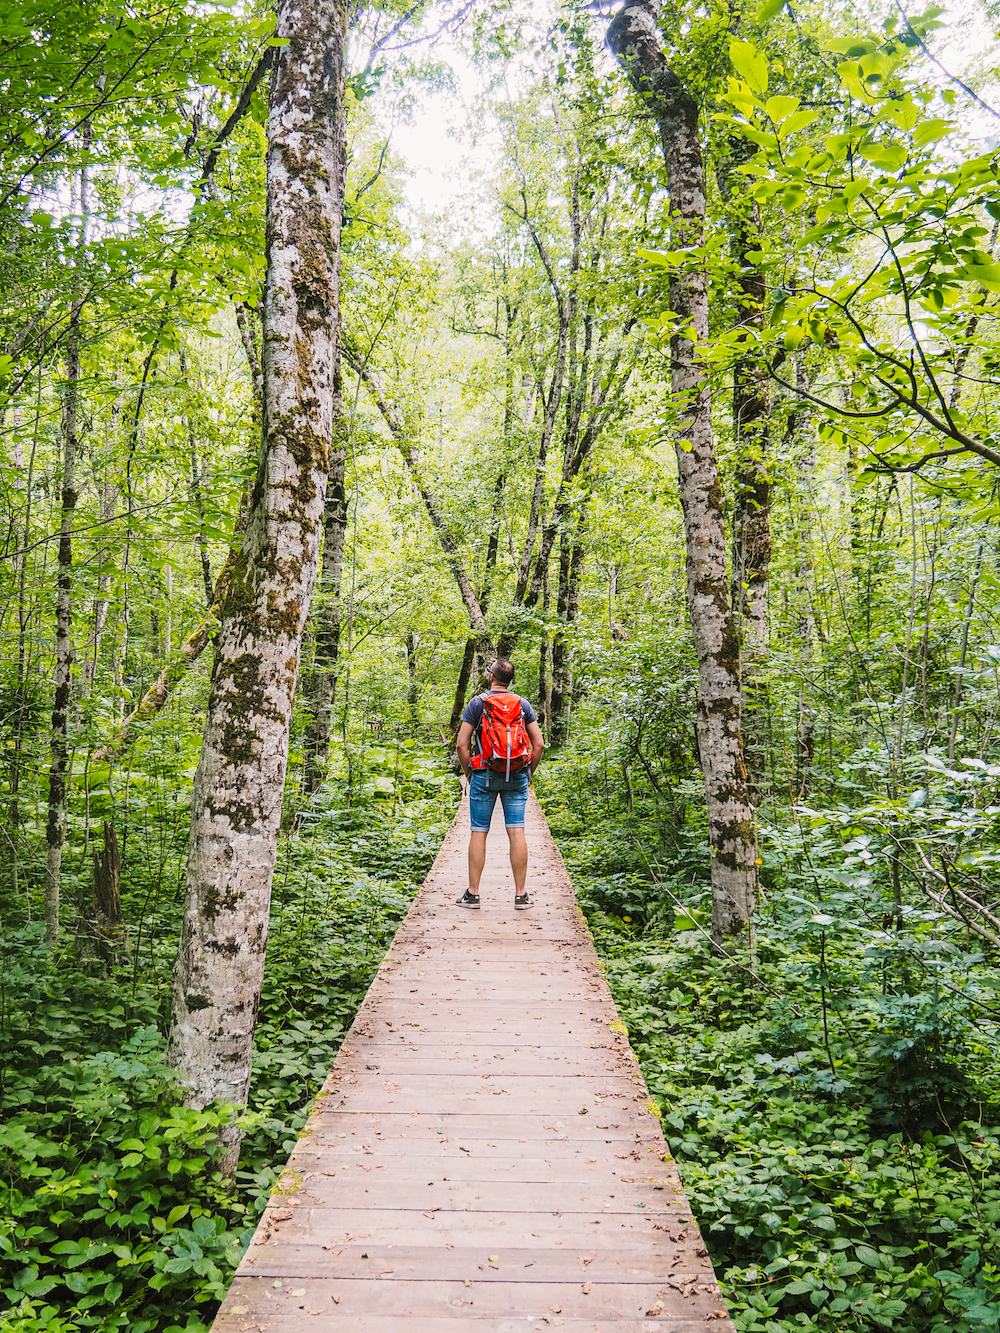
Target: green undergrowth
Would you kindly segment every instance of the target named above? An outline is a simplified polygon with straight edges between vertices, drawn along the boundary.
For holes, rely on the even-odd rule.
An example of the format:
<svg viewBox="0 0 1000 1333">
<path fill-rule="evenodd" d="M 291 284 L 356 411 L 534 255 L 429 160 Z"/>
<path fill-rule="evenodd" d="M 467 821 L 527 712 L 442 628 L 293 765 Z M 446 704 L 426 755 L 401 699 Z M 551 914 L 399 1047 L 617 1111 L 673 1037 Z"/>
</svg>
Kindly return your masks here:
<svg viewBox="0 0 1000 1333">
<path fill-rule="evenodd" d="M 769 830 L 764 875 L 766 898 L 758 914 L 754 954 L 746 936 L 729 944 L 730 958 L 717 958 L 709 941 L 710 897 L 697 827 L 670 831 L 674 856 L 665 855 L 654 802 L 608 822 L 568 764 L 553 766 L 543 783 L 543 804 L 570 870 L 622 1019 L 662 1118 L 664 1132 L 740 1333 L 845 1332 L 882 1328 L 918 1333 L 993 1333 L 1000 1328 L 1000 971 L 951 920 L 912 904 L 892 915 L 891 880 L 877 863 L 859 875 L 849 824 L 837 839 L 818 817 L 812 829 Z"/>
<path fill-rule="evenodd" d="M 357 787 L 347 808 L 342 788 L 301 811 L 298 829 L 281 838 L 249 1110 L 243 1116 L 243 1149 L 235 1191 L 227 1189 L 216 1168 L 216 1134 L 225 1109 L 197 1113 L 180 1107 L 164 1056 L 171 969 L 183 903 L 183 852 L 186 811 L 160 811 L 159 844 L 176 850 L 160 862 L 157 883 L 150 885 L 141 848 L 151 829 L 126 829 L 123 884 L 126 918 L 131 924 L 129 957 L 109 976 L 83 974 L 72 963 L 72 939 L 55 955 L 42 944 L 40 925 L 15 920 L 0 935 L 0 1289 L 6 1311 L 0 1314 L 1 1333 L 68 1333 L 128 1329 L 135 1333 L 202 1333 L 212 1316 L 338 1047 L 453 815 L 455 784 L 432 756 L 409 781 L 397 764 L 391 793 Z"/>
</svg>

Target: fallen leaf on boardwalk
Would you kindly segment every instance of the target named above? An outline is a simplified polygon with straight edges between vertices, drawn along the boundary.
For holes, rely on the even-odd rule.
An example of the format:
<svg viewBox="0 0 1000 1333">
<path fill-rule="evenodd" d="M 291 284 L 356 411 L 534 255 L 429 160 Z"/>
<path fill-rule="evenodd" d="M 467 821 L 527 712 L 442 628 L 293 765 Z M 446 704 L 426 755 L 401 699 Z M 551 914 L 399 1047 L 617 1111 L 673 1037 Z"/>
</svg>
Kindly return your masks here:
<svg viewBox="0 0 1000 1333">
<path fill-rule="evenodd" d="M 622 1176 L 620 1178 L 622 1182 L 627 1183 L 634 1183 L 634 1177 L 630 1177 Z"/>
<path fill-rule="evenodd" d="M 660 1299 L 655 1304 L 646 1311 L 646 1315 L 649 1317 L 655 1317 L 661 1315 L 663 1308 L 663 1303 Z"/>
<path fill-rule="evenodd" d="M 592 1284 L 590 1281 L 588 1281 L 582 1284 L 582 1291 L 584 1295 L 589 1295 L 591 1290 Z"/>
<path fill-rule="evenodd" d="M 331 1299 L 335 1304 L 339 1304 L 341 1299 L 341 1295 L 331 1295 Z"/>
<path fill-rule="evenodd" d="M 464 1286 L 467 1288 L 472 1288 L 472 1282 L 468 1279 L 464 1279 Z"/>
<path fill-rule="evenodd" d="M 394 1270 L 391 1268 L 385 1268 L 379 1271 L 379 1276 L 387 1274 L 392 1274 Z"/>
<path fill-rule="evenodd" d="M 372 1168 L 361 1163 L 356 1163 L 356 1166 L 370 1173 Z"/>
<path fill-rule="evenodd" d="M 316 1310 L 312 1310 L 307 1312 L 310 1317 L 320 1316 L 323 1312 L 320 1308 Z"/>
<path fill-rule="evenodd" d="M 558 1304 L 550 1305 L 550 1312 L 555 1313 L 561 1313 L 562 1307 Z"/>
<path fill-rule="evenodd" d="M 258 1329 L 258 1325 L 249 1322 L 241 1325 L 240 1329 L 240 1333 L 250 1333 L 250 1330 L 254 1330 Z"/>
<path fill-rule="evenodd" d="M 435 1211 L 424 1211 L 422 1216 L 434 1221 Z"/>
<path fill-rule="evenodd" d="M 232 1306 L 228 1312 L 229 1314 L 238 1315 L 249 1313 L 249 1307 L 245 1306 Z"/>
<path fill-rule="evenodd" d="M 597 1159 L 592 1157 L 586 1159 L 587 1163 L 594 1163 L 598 1160 Z"/>
<path fill-rule="evenodd" d="M 291 1289 L 288 1294 L 293 1297 L 301 1297 L 306 1294 L 306 1290 L 303 1286 L 303 1288 Z"/>
<path fill-rule="evenodd" d="M 498 1255 L 491 1255 L 487 1257 L 489 1262 L 494 1263 L 498 1261 Z"/>
<path fill-rule="evenodd" d="M 342 1253 L 342 1248 L 336 1248 L 331 1252 L 335 1255 L 338 1255 Z"/>
<path fill-rule="evenodd" d="M 726 1310 L 715 1310 L 705 1316 L 706 1321 L 710 1321 L 724 1319 L 728 1316 Z"/>
<path fill-rule="evenodd" d="M 588 1107 L 584 1107 L 577 1113 L 580 1115 L 584 1115 L 588 1114 Z"/>
</svg>

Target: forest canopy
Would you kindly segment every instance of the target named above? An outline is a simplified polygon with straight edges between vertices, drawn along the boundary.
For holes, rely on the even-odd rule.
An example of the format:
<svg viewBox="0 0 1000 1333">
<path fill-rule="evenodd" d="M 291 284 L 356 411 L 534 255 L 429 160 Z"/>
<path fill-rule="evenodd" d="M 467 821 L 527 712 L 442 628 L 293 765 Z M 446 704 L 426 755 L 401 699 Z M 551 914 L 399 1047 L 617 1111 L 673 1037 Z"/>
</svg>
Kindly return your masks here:
<svg viewBox="0 0 1000 1333">
<path fill-rule="evenodd" d="M 330 0 L 260 6 L 223 0 L 22 0 L 0 14 L 0 383 L 0 1331 L 198 1333 L 208 1327 L 332 1058 L 461 800 L 454 742 L 462 711 L 496 654 L 512 657 L 550 747 L 536 782 L 740 1333 L 906 1328 L 917 1333 L 1000 1332 L 1000 728 L 1000 326 L 1000 114 L 995 9 L 875 5 L 439 0 L 369 6 Z"/>
</svg>

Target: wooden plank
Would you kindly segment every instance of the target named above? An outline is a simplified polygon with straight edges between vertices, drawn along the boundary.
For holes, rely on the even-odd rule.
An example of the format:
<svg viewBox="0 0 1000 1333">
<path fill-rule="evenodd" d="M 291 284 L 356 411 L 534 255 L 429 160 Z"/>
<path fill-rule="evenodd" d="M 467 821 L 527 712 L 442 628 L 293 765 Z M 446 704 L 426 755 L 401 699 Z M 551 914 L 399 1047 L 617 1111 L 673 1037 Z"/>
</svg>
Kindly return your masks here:
<svg viewBox="0 0 1000 1333">
<path fill-rule="evenodd" d="M 347 1037 L 214 1324 L 217 1333 L 303 1329 L 397 1333 L 403 1318 L 407 1332 L 561 1330 L 565 1333 L 692 1333 L 714 1327 L 732 1333 L 707 1256 L 664 1142 L 660 1125 L 617 1015 L 557 851 L 535 801 L 529 803 L 533 913 L 514 913 L 502 827 L 490 830 L 482 910 L 471 914 L 453 906 L 463 886 L 467 814 L 460 812 Z"/>
</svg>

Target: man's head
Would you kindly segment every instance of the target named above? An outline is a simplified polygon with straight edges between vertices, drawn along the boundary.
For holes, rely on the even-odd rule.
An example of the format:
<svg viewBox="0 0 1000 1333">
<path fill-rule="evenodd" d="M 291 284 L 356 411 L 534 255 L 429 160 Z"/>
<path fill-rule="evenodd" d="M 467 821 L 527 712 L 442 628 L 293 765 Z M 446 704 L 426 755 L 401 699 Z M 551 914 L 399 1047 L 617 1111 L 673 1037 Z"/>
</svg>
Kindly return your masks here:
<svg viewBox="0 0 1000 1333">
<path fill-rule="evenodd" d="M 511 684 L 514 678 L 514 668 L 511 662 L 506 658 L 498 657 L 488 669 L 487 675 L 495 684 L 505 688 Z"/>
</svg>

